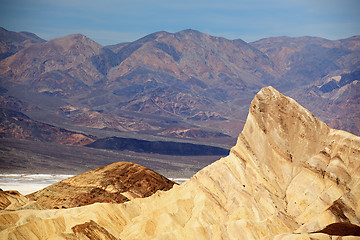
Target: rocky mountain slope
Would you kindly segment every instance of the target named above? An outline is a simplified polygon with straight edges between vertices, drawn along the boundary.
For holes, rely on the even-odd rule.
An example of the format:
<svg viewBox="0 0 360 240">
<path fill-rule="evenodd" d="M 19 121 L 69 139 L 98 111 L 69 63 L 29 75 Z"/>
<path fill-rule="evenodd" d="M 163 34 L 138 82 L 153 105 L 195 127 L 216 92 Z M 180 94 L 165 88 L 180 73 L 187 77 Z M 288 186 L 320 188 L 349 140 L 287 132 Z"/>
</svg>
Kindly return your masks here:
<svg viewBox="0 0 360 240">
<path fill-rule="evenodd" d="M 0 27 L 0 60 L 4 59 L 29 46 L 34 43 L 38 43 L 45 42 L 45 40 L 44 40 L 32 33 L 26 32 L 22 32 L 18 33 L 6 30 L 6 29 Z"/>
<path fill-rule="evenodd" d="M 85 36 L 77 34 L 30 45 L 0 61 L 0 86 L 3 97 L 14 97 L 29 105 L 34 105 L 39 108 L 36 112 L 29 110 L 24 112 L 37 120 L 59 124 L 66 121 L 75 126 L 83 126 L 99 129 L 132 132 L 155 135 L 169 134 L 167 136 L 199 138 L 199 135 L 170 134 L 172 128 L 186 133 L 194 129 L 200 129 L 204 138 L 225 134 L 235 137 L 245 122 L 248 108 L 252 97 L 260 88 L 270 85 L 275 86 L 307 107 L 332 126 L 359 134 L 358 81 L 360 40 L 358 36 L 335 41 L 311 37 L 292 38 L 284 37 L 263 39 L 252 43 L 247 43 L 239 39 L 233 40 L 212 36 L 193 30 L 186 30 L 175 33 L 156 32 L 133 42 L 103 47 Z M 346 89 L 354 89 L 351 93 Z"/>
<path fill-rule="evenodd" d="M 35 141 L 48 142 L 52 142 L 64 144 L 75 145 L 86 145 L 94 142 L 96 139 L 95 137 L 71 131 L 35 121 L 30 118 L 23 113 L 3 108 L 0 108 L 0 138 L 5 138 L 26 139 Z"/>
<path fill-rule="evenodd" d="M 27 196 L 30 200 L 36 201 L 42 208 L 50 209 L 59 208 L 69 208 L 82 206 L 92 204 L 97 202 L 118 203 L 122 203 L 137 198 L 147 197 L 159 190 L 167 191 L 172 188 L 175 183 L 167 179 L 161 175 L 149 169 L 137 164 L 128 162 L 118 162 L 106 166 L 100 167 L 59 182 Z"/>
<path fill-rule="evenodd" d="M 300 86 L 318 84 L 322 84 L 329 78 L 358 71 L 360 67 L 360 60 L 359 56 L 360 52 L 360 36 L 356 36 L 345 39 L 332 41 L 323 38 L 315 37 L 299 37 L 295 38 L 285 37 L 276 37 L 263 39 L 250 44 L 255 47 L 267 55 L 275 65 L 275 68 L 281 72 L 281 81 L 284 81 L 288 84 Z"/>
<path fill-rule="evenodd" d="M 359 237 L 360 211 L 359 199 L 360 193 L 360 138 L 347 132 L 332 129 L 292 99 L 284 96 L 272 87 L 262 88 L 252 101 L 245 126 L 230 154 L 200 171 L 188 181 L 165 192 L 160 191 L 147 198 L 133 200 L 123 204 L 94 204 L 82 207 L 63 210 L 38 210 L 0 211 L 0 222 L 2 226 L 1 238 L 20 238 L 25 235 L 28 239 L 45 239 L 49 238 L 66 239 L 87 238 L 110 239 L 298 239 L 333 239 L 333 237 L 346 235 L 341 239 L 353 239 Z"/>
<path fill-rule="evenodd" d="M 74 34 L 65 37 L 44 42 L 38 44 L 34 44 L 1 61 L 1 70 L 0 74 L 13 82 L 20 84 L 26 84 L 32 90 L 41 93 L 55 94 L 65 96 L 84 91 L 94 84 L 96 81 L 100 80 L 102 76 L 93 65 L 91 61 L 91 57 L 100 54 L 102 46 L 98 44 L 86 37 L 80 34 Z"/>
</svg>

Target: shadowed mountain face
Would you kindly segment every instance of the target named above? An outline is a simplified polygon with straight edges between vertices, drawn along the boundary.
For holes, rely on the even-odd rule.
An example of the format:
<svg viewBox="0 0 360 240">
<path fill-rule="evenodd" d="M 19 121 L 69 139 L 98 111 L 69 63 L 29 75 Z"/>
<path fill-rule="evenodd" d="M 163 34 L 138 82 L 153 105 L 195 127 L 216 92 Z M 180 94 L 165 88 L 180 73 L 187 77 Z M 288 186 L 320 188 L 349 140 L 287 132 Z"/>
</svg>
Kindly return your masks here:
<svg viewBox="0 0 360 240">
<path fill-rule="evenodd" d="M 284 96 L 272 87 L 262 89 L 253 99 L 244 129 L 239 135 L 237 143 L 231 150 L 229 155 L 202 169 L 188 181 L 165 192 L 158 192 L 147 198 L 138 199 L 122 204 L 96 204 L 64 210 L 42 210 L 0 211 L 0 223 L 3 227 L 0 233 L 0 237 L 6 239 L 10 237 L 19 238 L 25 234 L 30 239 L 74 239 L 78 236 L 100 236 L 104 239 L 264 239 L 331 239 L 338 236 L 349 236 L 350 240 L 359 235 L 360 213 L 359 209 L 360 193 L 359 183 L 360 175 L 360 138 L 344 131 L 331 129 L 291 98 Z"/>
<path fill-rule="evenodd" d="M 118 162 L 95 169 L 81 174 L 52 185 L 34 193 L 27 195 L 28 198 L 35 201 L 43 208 L 49 209 L 58 208 L 69 208 L 82 206 L 92 204 L 97 202 L 122 203 L 136 198 L 147 197 L 159 190 L 170 190 L 175 183 L 169 180 L 157 173 L 138 164 L 126 162 Z"/>
<path fill-rule="evenodd" d="M 228 155 L 229 150 L 223 148 L 203 145 L 187 143 L 172 142 L 166 141 L 148 141 L 129 138 L 125 138 L 114 137 L 110 138 L 100 139 L 94 142 L 87 145 L 87 147 L 103 149 L 120 150 L 118 151 L 128 150 L 136 152 L 152 153 L 170 155 L 186 156 L 203 155 Z"/>
<path fill-rule="evenodd" d="M 36 120 L 50 122 L 56 118 L 59 125 L 65 121 L 69 124 L 107 130 L 138 132 L 153 135 L 200 138 L 199 135 L 171 134 L 171 129 L 177 128 L 184 132 L 200 128 L 203 138 L 226 135 L 236 136 L 244 124 L 251 97 L 262 87 L 272 85 L 289 95 L 311 110 L 331 126 L 359 134 L 359 84 L 358 80 L 360 47 L 360 40 L 358 36 L 335 41 L 312 37 L 289 38 L 283 37 L 263 39 L 252 43 L 247 43 L 239 39 L 233 40 L 212 36 L 193 30 L 186 30 L 175 33 L 161 32 L 154 33 L 132 42 L 103 47 L 80 33 L 44 42 L 33 44 L 0 61 L 0 74 L 2 94 L 6 97 L 14 97 L 27 104 L 34 104 L 38 107 L 37 114 L 30 114 Z"/>
</svg>

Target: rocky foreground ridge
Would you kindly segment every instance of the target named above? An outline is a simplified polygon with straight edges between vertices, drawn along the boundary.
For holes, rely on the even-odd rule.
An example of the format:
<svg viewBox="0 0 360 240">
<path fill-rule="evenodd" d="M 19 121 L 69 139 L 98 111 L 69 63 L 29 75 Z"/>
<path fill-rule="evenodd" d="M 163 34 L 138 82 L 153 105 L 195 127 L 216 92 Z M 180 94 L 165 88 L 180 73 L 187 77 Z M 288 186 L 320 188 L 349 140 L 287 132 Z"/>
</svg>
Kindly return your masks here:
<svg viewBox="0 0 360 240">
<path fill-rule="evenodd" d="M 138 164 L 127 162 L 118 162 L 109 165 L 97 168 L 70 178 L 69 178 L 26 196 L 30 199 L 35 201 L 40 204 L 42 208 L 56 209 L 57 208 L 69 208 L 82 206 L 92 204 L 97 202 L 122 203 L 133 199 L 147 197 L 159 190 L 167 191 L 172 188 L 175 183 L 159 174 Z"/>
<path fill-rule="evenodd" d="M 121 204 L 98 203 L 81 207 L 68 209 L 5 211 L 0 211 L 1 239 L 119 239 L 354 239 L 359 238 L 360 212 L 360 138 L 347 132 L 332 129 L 290 98 L 284 96 L 272 87 L 262 89 L 253 99 L 245 126 L 230 154 L 200 171 L 188 181 L 165 192 L 160 191 L 147 198 L 134 200 Z"/>
<path fill-rule="evenodd" d="M 159 190 L 167 191 L 173 187 L 176 183 L 153 171 L 136 163 L 126 162 L 117 162 L 91 170 L 51 185 L 43 189 L 25 196 L 21 195 L 18 191 L 0 191 L 0 210 L 6 210 L 10 211 L 24 209 L 63 209 L 83 206 L 95 203 L 123 203 L 136 198 L 142 198 L 150 196 Z"/>
</svg>

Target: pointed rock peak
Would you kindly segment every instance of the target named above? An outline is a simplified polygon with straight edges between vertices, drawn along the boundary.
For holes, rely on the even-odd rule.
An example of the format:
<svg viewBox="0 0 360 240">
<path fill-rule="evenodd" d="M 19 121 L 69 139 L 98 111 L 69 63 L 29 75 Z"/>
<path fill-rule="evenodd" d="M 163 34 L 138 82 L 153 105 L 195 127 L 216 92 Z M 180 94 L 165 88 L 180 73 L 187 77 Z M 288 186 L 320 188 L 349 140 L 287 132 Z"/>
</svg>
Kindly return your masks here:
<svg viewBox="0 0 360 240">
<path fill-rule="evenodd" d="M 278 95 L 278 96 L 280 95 L 284 97 L 285 97 L 285 96 L 281 94 L 278 90 L 271 86 L 267 86 L 269 87 L 265 87 L 261 89 L 258 93 L 258 94 L 263 95 L 267 95 L 271 96 Z"/>
<path fill-rule="evenodd" d="M 268 114 L 269 108 L 269 107 L 273 108 L 276 104 L 276 106 L 280 107 L 280 103 L 284 104 L 288 104 L 291 102 L 296 105 L 300 107 L 302 107 L 296 103 L 296 102 L 280 93 L 280 92 L 273 87 L 272 86 L 268 86 L 261 89 L 255 96 L 251 104 L 250 109 L 250 113 L 252 113 L 256 115 L 261 114 L 261 115 Z"/>
<path fill-rule="evenodd" d="M 310 112 L 309 111 L 299 105 L 297 102 L 290 98 L 285 96 L 278 91 L 278 90 L 271 86 L 270 86 L 262 88 L 262 89 L 257 93 L 252 102 L 250 108 L 250 112 L 256 114 L 264 114 L 266 113 L 268 114 L 272 113 L 268 111 L 271 109 L 266 107 L 267 106 L 271 107 L 272 111 L 275 106 L 279 111 L 283 104 L 291 104 L 293 107 L 300 108 L 304 111 Z M 287 109 L 282 109 L 285 110 Z"/>
<path fill-rule="evenodd" d="M 273 87 L 265 87 L 258 92 L 251 103 L 247 120 L 241 135 L 246 137 L 245 138 L 255 146 L 258 144 L 268 145 L 266 144 L 275 145 L 279 154 L 288 155 L 291 160 L 304 158 L 304 154 L 313 154 L 317 148 L 329 133 L 330 129 L 326 124 L 319 120 L 309 111 L 300 105 L 294 100 L 285 96 L 279 92 Z M 262 149 L 258 149 L 257 153 L 262 153 Z M 266 158 L 266 154 L 258 159 Z"/>
<path fill-rule="evenodd" d="M 264 133 L 272 132 L 274 128 L 281 128 L 288 133 L 291 129 L 295 134 L 299 130 L 297 127 L 293 128 L 298 124 L 306 126 L 315 124 L 322 125 L 327 127 L 325 123 L 323 123 L 317 119 L 312 113 L 300 105 L 294 100 L 290 98 L 285 96 L 278 91 L 274 87 L 270 86 L 261 89 L 256 95 L 252 101 L 250 106 L 249 115 L 254 117 L 258 123 Z"/>
</svg>

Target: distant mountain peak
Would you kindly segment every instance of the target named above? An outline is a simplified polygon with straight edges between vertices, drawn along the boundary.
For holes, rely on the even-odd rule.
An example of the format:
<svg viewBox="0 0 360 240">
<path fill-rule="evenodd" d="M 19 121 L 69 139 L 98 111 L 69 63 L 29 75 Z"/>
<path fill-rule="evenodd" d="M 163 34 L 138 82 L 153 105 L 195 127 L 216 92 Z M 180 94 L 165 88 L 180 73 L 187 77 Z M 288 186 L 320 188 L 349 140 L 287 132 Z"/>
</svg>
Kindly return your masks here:
<svg viewBox="0 0 360 240">
<path fill-rule="evenodd" d="M 192 35 L 190 34 L 203 35 L 209 35 L 204 33 L 203 33 L 197 30 L 191 29 L 186 29 L 182 30 L 178 32 L 174 33 L 177 34 L 188 34 Z"/>
<path fill-rule="evenodd" d="M 29 46 L 33 44 L 38 43 L 45 42 L 45 40 L 32 33 L 24 32 L 17 32 L 9 31 L 4 28 L 0 27 L 0 60 L 4 59 Z"/>
<path fill-rule="evenodd" d="M 82 34 L 77 33 L 75 34 L 71 34 L 64 37 L 53 39 L 48 42 L 49 43 L 53 43 L 61 45 L 65 47 L 74 44 L 78 44 L 78 43 L 90 46 L 95 49 L 99 49 L 103 47 L 102 46 L 86 36 Z"/>
</svg>

